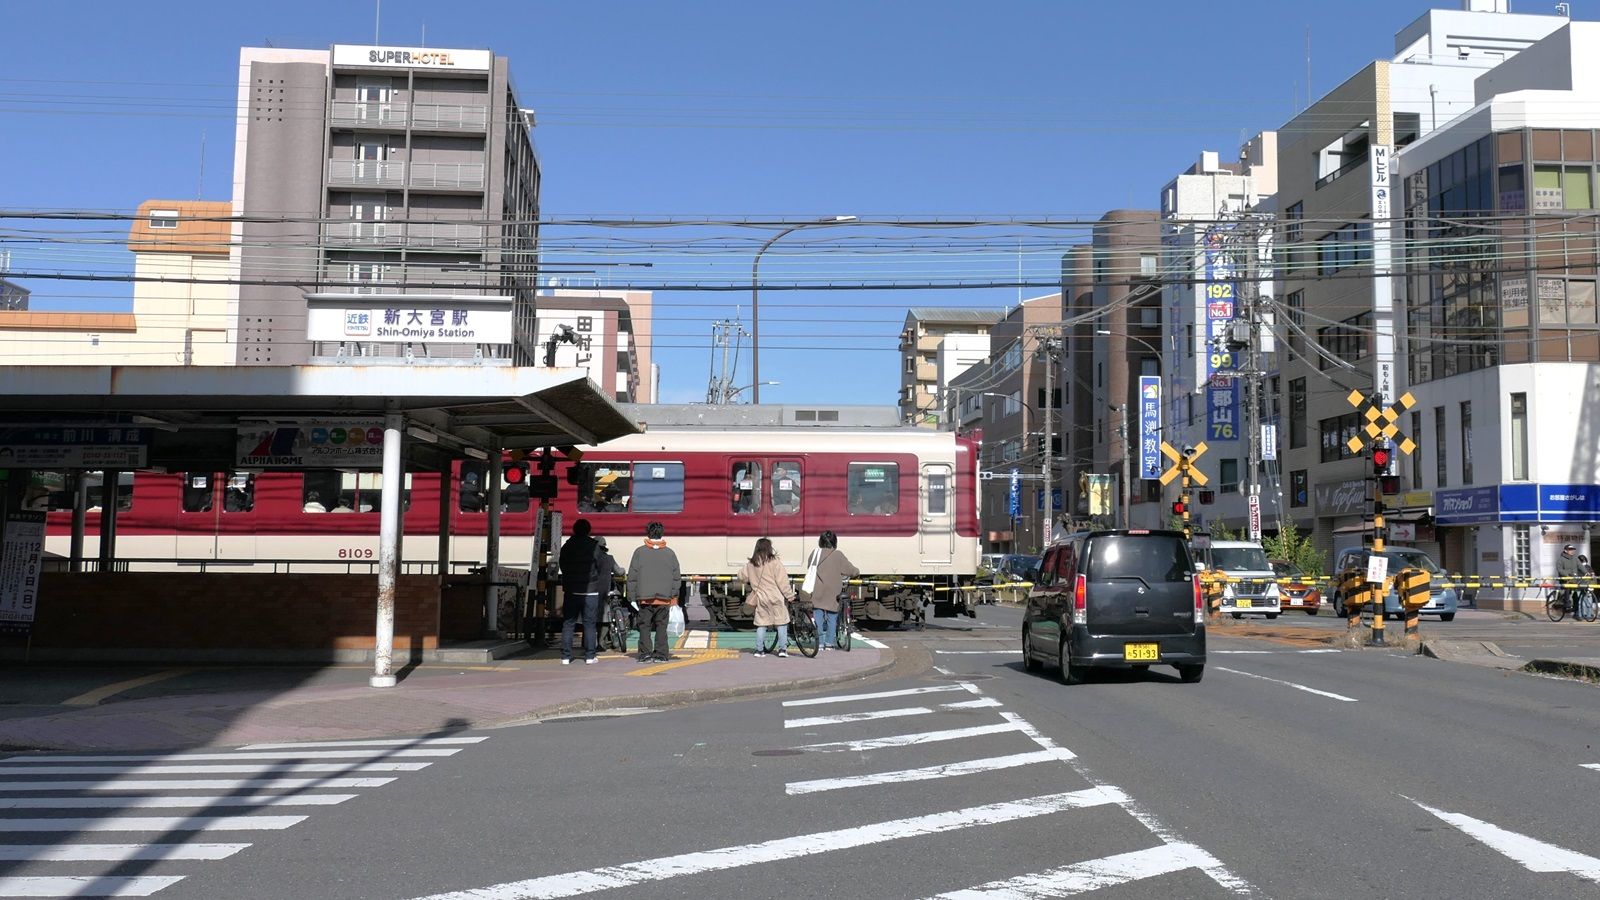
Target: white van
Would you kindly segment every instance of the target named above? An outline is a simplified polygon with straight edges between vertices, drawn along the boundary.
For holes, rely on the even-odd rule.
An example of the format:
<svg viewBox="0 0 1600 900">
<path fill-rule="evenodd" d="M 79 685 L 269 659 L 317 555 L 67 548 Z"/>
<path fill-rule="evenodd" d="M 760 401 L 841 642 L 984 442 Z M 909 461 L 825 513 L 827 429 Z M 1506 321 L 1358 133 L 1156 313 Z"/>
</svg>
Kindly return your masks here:
<svg viewBox="0 0 1600 900">
<path fill-rule="evenodd" d="M 1208 568 L 1226 573 L 1231 578 L 1224 591 L 1221 610 L 1238 619 L 1247 614 L 1258 614 L 1275 620 L 1281 612 L 1281 600 L 1274 571 L 1262 546 L 1256 542 L 1212 540 L 1210 550 L 1202 551 Z"/>
</svg>

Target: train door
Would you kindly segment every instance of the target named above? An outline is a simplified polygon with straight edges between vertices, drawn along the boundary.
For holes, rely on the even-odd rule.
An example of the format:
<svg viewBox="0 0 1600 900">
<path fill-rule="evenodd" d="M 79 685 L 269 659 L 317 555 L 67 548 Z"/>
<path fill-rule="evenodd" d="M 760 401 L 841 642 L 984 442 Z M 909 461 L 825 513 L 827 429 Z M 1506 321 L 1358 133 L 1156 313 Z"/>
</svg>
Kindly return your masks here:
<svg viewBox="0 0 1600 900">
<path fill-rule="evenodd" d="M 729 461 L 730 526 L 726 539 L 726 561 L 731 566 L 739 566 L 749 559 L 756 539 L 765 534 L 765 507 L 764 502 L 766 464 L 761 460 L 737 458 Z"/>
<path fill-rule="evenodd" d="M 954 519 L 955 514 L 952 491 L 952 467 L 947 464 L 924 464 L 922 468 L 921 509 L 919 533 L 923 564 L 948 565 L 953 561 L 955 532 Z"/>
<path fill-rule="evenodd" d="M 771 458 L 767 461 L 770 468 L 769 489 L 769 502 L 765 534 L 773 541 L 775 550 L 791 570 L 803 567 L 809 555 L 802 511 L 802 489 L 803 474 L 800 459 Z"/>
</svg>

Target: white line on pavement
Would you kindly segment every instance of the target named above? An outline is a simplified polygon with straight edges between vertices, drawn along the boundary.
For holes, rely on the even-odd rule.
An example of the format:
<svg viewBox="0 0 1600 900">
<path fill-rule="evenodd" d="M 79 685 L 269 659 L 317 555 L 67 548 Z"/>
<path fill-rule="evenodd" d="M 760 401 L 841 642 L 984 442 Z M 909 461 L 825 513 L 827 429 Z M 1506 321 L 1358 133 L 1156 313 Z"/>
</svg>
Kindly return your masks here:
<svg viewBox="0 0 1600 900">
<path fill-rule="evenodd" d="M 727 870 L 898 840 L 1042 816 L 1067 810 L 1122 802 L 1126 796 L 1118 789 L 1102 787 L 986 805 L 830 831 L 652 859 L 634 863 L 543 877 L 430 896 L 419 900 L 539 900 L 575 896 L 697 874 Z"/>
<path fill-rule="evenodd" d="M 952 671 L 942 667 L 934 666 L 934 671 L 944 675 L 951 675 L 954 673 Z"/>
<path fill-rule="evenodd" d="M 1020 655 L 1019 651 L 1015 649 L 1003 649 L 1001 650 L 971 650 L 955 651 L 939 650 L 933 651 L 939 655 Z"/>
<path fill-rule="evenodd" d="M 1083 862 L 1004 880 L 991 882 L 972 888 L 938 895 L 934 900 L 1044 900 L 1089 892 L 1187 869 L 1219 864 L 1217 860 L 1201 848 L 1187 843 L 1168 843 L 1155 847 Z"/>
<path fill-rule="evenodd" d="M 131 844 L 36 844 L 0 845 L 0 860 L 11 862 L 144 861 L 212 861 L 227 858 L 251 846 L 247 843 L 135 843 Z"/>
<path fill-rule="evenodd" d="M 979 726 L 899 735 L 873 739 L 833 742 L 804 745 L 797 749 L 819 752 L 865 751 L 957 740 L 990 734 L 1024 730 L 1015 723 L 1009 722 Z"/>
<path fill-rule="evenodd" d="M 302 789 L 379 787 L 396 780 L 392 777 L 370 778 L 300 778 L 171 780 L 149 779 L 106 779 L 31 781 L 0 781 L 0 792 L 83 791 L 162 792 L 176 790 Z"/>
<path fill-rule="evenodd" d="M 11 832 L 103 831 L 135 832 L 283 830 L 305 820 L 308 816 L 223 816 L 217 817 L 154 816 L 148 817 L 69 818 L 0 819 L 0 831 Z"/>
<path fill-rule="evenodd" d="M 929 714 L 933 712 L 935 708 L 923 707 L 911 707 L 803 718 L 784 721 L 785 729 L 855 722 Z M 1000 706 L 999 702 L 991 698 L 982 698 L 975 700 L 941 704 L 937 709 L 947 710 L 991 707 Z"/>
<path fill-rule="evenodd" d="M 1242 655 L 1267 655 L 1290 654 L 1335 654 L 1343 652 L 1337 648 L 1318 648 L 1312 649 L 1260 650 L 1247 650 L 1239 649 L 1221 650 L 1215 649 L 1208 651 L 1215 654 Z"/>
<path fill-rule="evenodd" d="M 183 753 L 152 755 L 59 755 L 16 757 L 4 760 L 4 764 L 75 763 L 196 762 L 238 760 L 339 759 L 371 760 L 375 761 L 399 758 L 447 757 L 459 753 L 461 748 L 431 749 L 284 751 L 213 753 Z"/>
<path fill-rule="evenodd" d="M 1431 807 L 1412 798 L 1405 797 L 1423 810 L 1451 825 L 1534 872 L 1567 872 L 1593 882 L 1600 882 L 1600 859 L 1579 853 L 1517 833 L 1465 815 L 1447 812 Z"/>
<path fill-rule="evenodd" d="M 370 747 L 421 747 L 437 745 L 462 745 L 475 744 L 487 740 L 487 735 L 477 737 L 450 737 L 411 739 L 388 739 L 310 742 L 264 743 L 251 744 L 236 748 L 243 751 L 260 750 Z"/>
<path fill-rule="evenodd" d="M 1224 667 L 1214 667 L 1216 670 L 1276 683 L 1309 693 L 1345 702 L 1358 702 L 1357 698 L 1353 698 L 1335 693 L 1323 691 L 1296 683 Z"/>
<path fill-rule="evenodd" d="M 144 809 L 152 808 L 231 807 L 331 806 L 339 804 L 358 796 L 354 794 L 275 794 L 267 795 L 115 796 L 63 797 L 0 797 L 0 809 L 41 809 L 108 808 Z"/>
<path fill-rule="evenodd" d="M 926 767 L 835 778 L 793 782 L 786 785 L 786 793 L 791 796 L 835 790 L 856 788 L 876 785 L 931 780 L 1000 770 L 1047 762 L 1059 761 L 1073 758 L 1073 754 L 1065 749 L 1045 750 L 972 760 Z"/>
<path fill-rule="evenodd" d="M 879 641 L 856 632 L 854 638 L 869 646 L 878 649 L 888 649 L 888 645 Z"/>
<path fill-rule="evenodd" d="M 65 876 L 61 877 L 0 877 L 0 897 L 21 898 L 147 897 L 182 880 L 184 876 Z"/>
<path fill-rule="evenodd" d="M 851 695 L 845 695 L 784 701 L 782 705 L 786 707 L 805 706 L 910 696 L 931 693 L 961 691 L 966 689 L 958 684 L 951 684 Z"/>
<path fill-rule="evenodd" d="M 0 762 L 0 777 L 42 774 L 59 775 L 168 775 L 342 773 L 365 772 L 410 772 L 427 768 L 431 763 L 391 763 L 281 764 L 269 763 L 234 765 L 201 765 L 197 766 L 132 764 L 124 766 L 66 765 L 14 765 Z"/>
</svg>

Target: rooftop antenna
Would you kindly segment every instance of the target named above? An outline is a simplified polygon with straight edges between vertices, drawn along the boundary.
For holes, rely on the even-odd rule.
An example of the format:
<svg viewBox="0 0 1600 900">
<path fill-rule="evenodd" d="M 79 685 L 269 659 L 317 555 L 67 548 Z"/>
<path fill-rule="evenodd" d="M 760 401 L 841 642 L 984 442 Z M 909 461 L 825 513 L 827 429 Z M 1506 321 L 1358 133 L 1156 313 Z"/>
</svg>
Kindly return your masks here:
<svg viewBox="0 0 1600 900">
<path fill-rule="evenodd" d="M 381 16 L 381 0 L 375 0 L 374 45 L 382 44 L 379 36 L 380 32 Z"/>
<path fill-rule="evenodd" d="M 1311 97 L 1313 96 L 1312 87 L 1312 69 L 1311 28 L 1308 24 L 1306 31 L 1305 52 L 1306 66 L 1306 108 L 1309 108 L 1312 103 Z"/>
<path fill-rule="evenodd" d="M 197 179 L 197 183 L 196 200 L 202 199 L 203 195 L 204 172 L 206 151 L 206 132 L 203 128 L 201 137 L 200 148 L 199 171 Z"/>
<path fill-rule="evenodd" d="M 1555 10 L 1558 15 L 1568 18 L 1571 18 L 1571 8 L 1569 3 L 1565 2 L 1560 2 L 1555 5 Z"/>
<path fill-rule="evenodd" d="M 426 23 L 424 22 L 421 27 L 421 41 L 419 46 L 426 47 Z"/>
</svg>

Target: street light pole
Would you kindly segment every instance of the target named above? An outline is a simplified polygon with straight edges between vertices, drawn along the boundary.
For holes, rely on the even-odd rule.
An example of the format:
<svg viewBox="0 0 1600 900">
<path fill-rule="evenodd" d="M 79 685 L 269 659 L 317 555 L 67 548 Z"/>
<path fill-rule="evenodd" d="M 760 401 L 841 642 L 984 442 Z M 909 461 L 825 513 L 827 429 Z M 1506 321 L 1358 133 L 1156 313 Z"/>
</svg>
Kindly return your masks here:
<svg viewBox="0 0 1600 900">
<path fill-rule="evenodd" d="M 762 385 L 780 385 L 780 381 L 772 380 L 744 386 L 732 390 L 728 392 L 726 402 L 731 403 L 736 400 L 738 395 L 747 390 L 755 389 Z"/>
<path fill-rule="evenodd" d="M 843 215 L 824 218 L 809 222 L 799 223 L 788 227 L 775 234 L 762 245 L 755 255 L 752 266 L 751 290 L 752 296 L 751 310 L 752 320 L 751 328 L 752 348 L 752 373 L 753 385 L 752 402 L 756 404 L 760 403 L 759 338 L 759 267 L 762 255 L 778 240 L 795 231 L 809 227 L 841 224 L 855 221 L 856 217 L 852 215 Z"/>
</svg>

